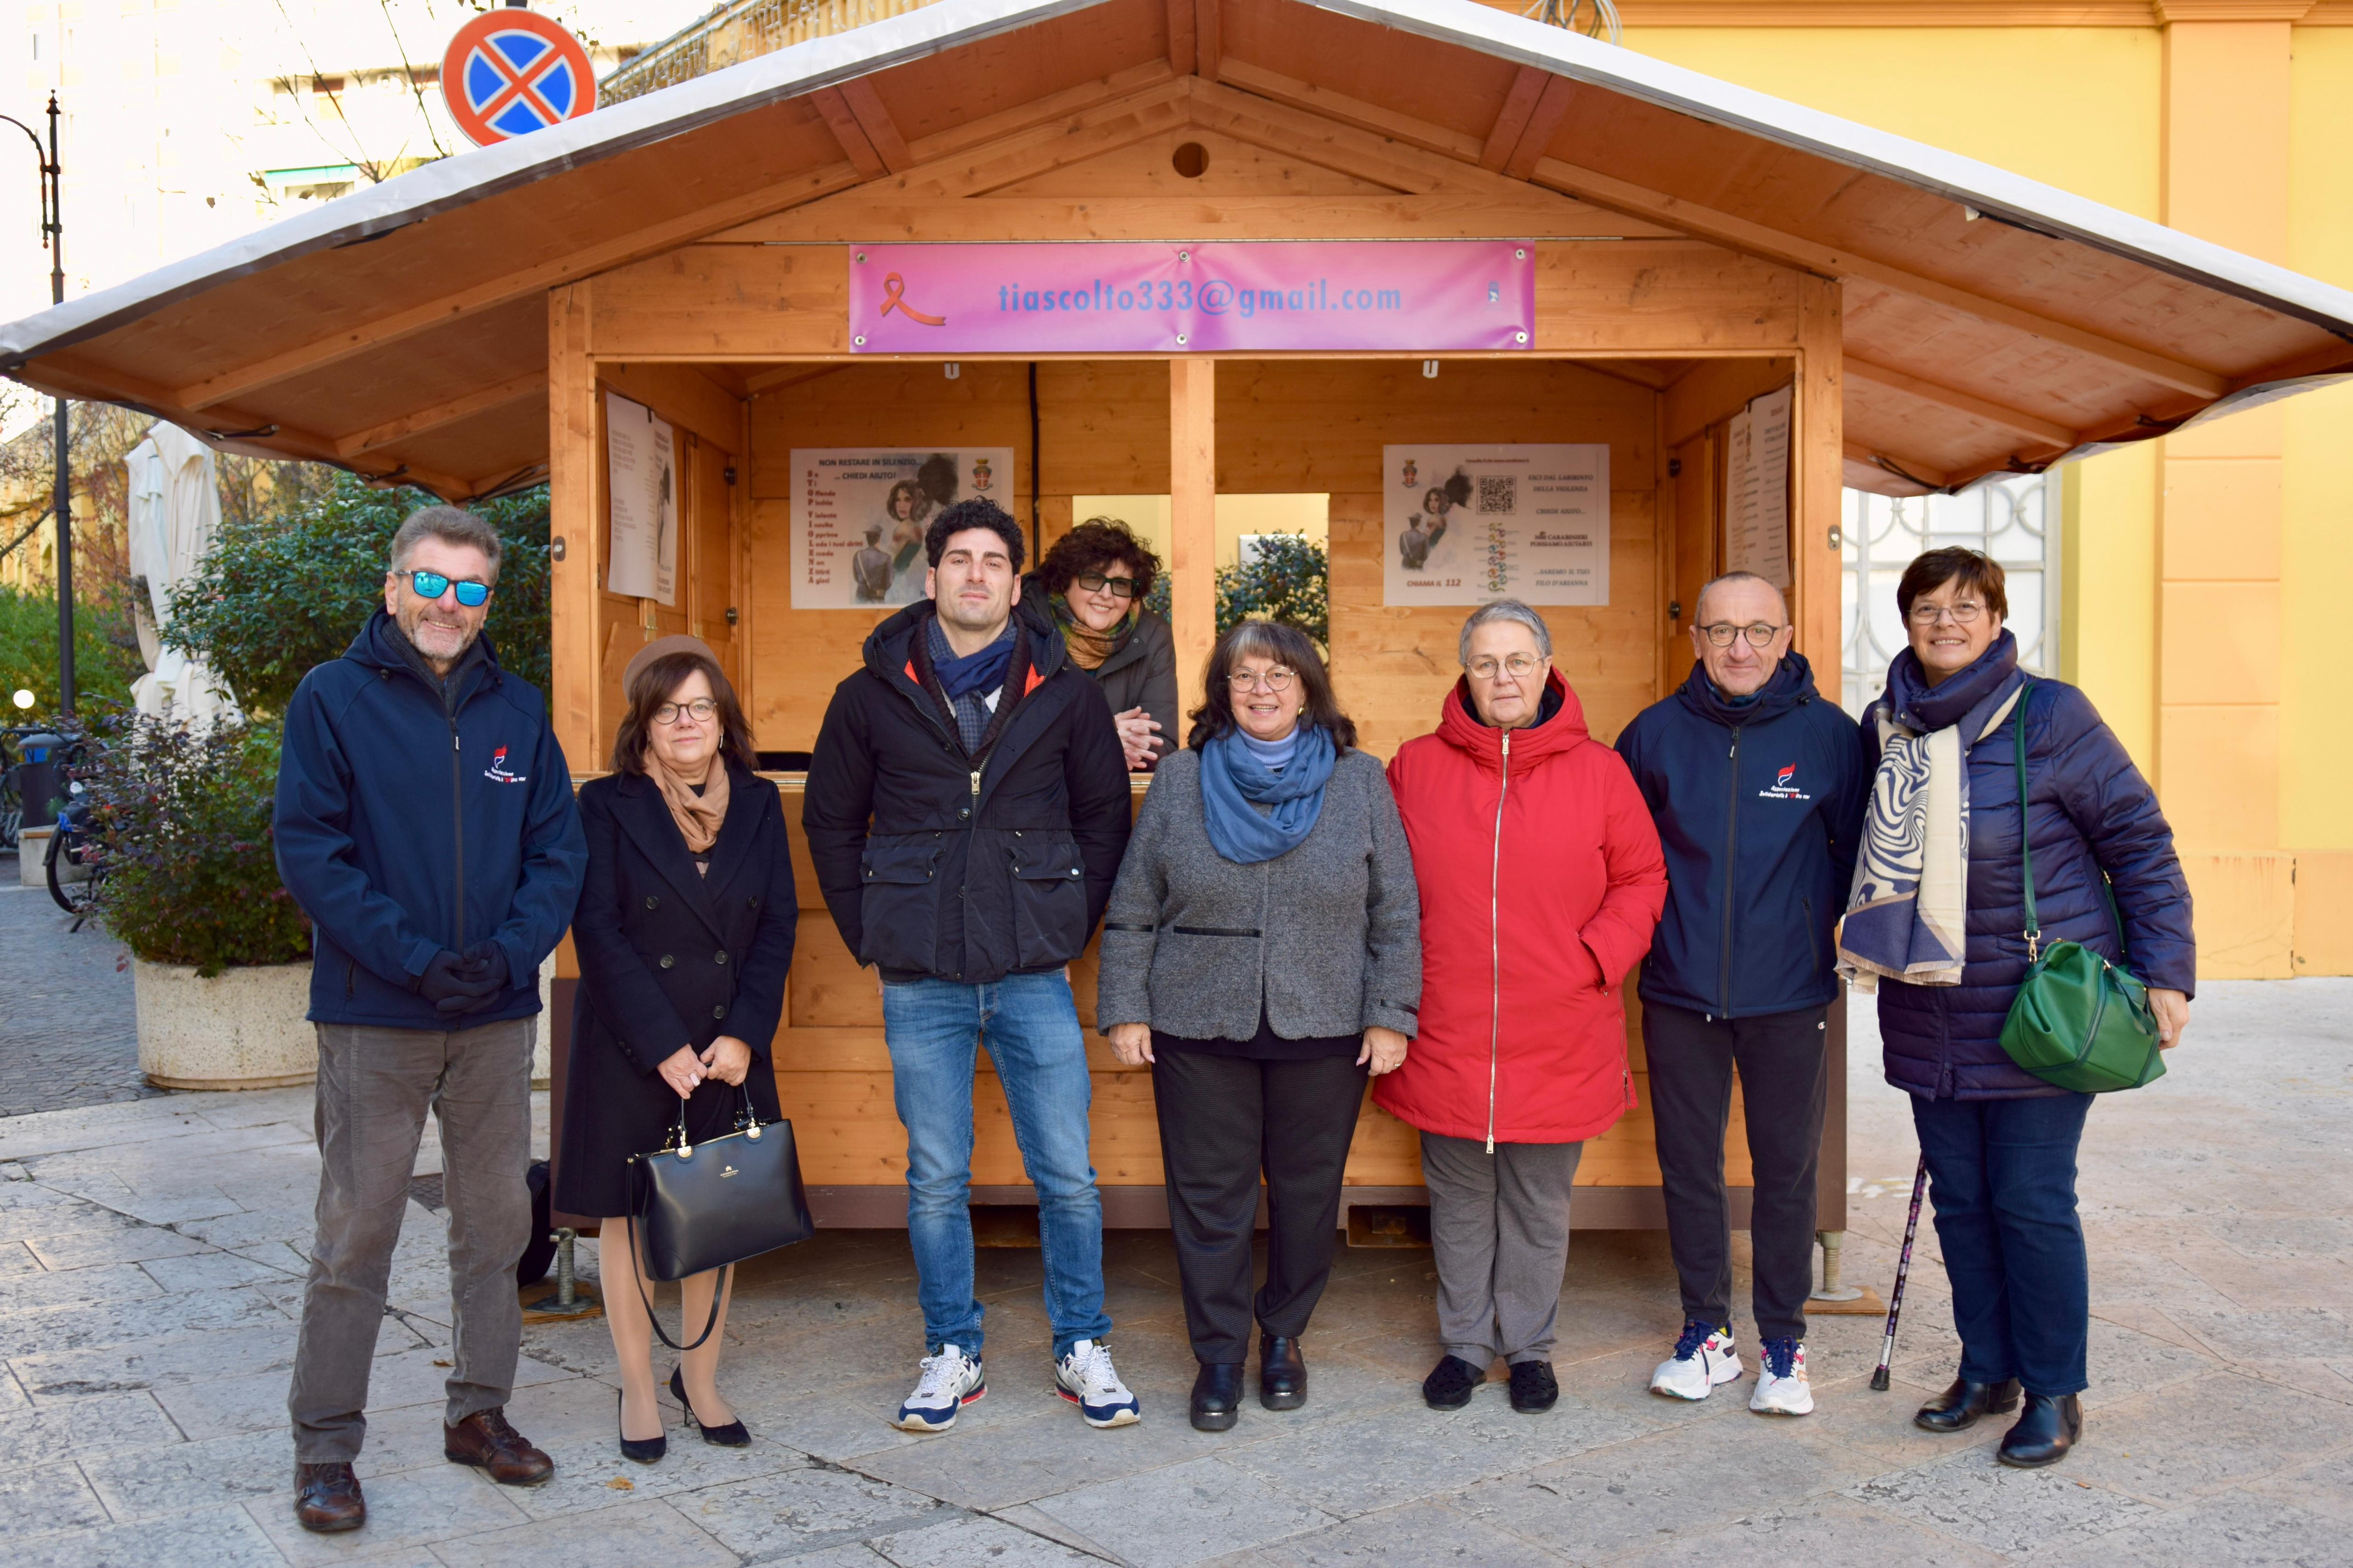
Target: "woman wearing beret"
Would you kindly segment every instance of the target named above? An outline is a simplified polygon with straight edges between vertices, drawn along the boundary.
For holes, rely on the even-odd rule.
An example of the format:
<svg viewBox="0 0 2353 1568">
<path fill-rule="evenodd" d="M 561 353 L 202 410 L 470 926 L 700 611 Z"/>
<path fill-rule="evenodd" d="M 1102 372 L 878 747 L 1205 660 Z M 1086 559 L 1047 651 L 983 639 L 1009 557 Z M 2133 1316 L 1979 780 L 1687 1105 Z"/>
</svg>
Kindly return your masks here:
<svg viewBox="0 0 2353 1568">
<path fill-rule="evenodd" d="M 1378 761 L 1358 749 L 1314 643 L 1289 626 L 1251 619 L 1227 631 L 1212 651 L 1187 750 L 1159 763 L 1127 849 L 1103 924 L 1097 1020 L 1122 1062 L 1152 1067 L 1170 1216 L 1190 1340 L 1200 1368 L 1191 1399 L 1191 1424 L 1205 1431 L 1235 1426 L 1252 1320 L 1261 1332 L 1261 1404 L 1274 1411 L 1303 1405 L 1308 1377 L 1299 1342 L 1331 1273 L 1343 1173 L 1368 1076 L 1389 1072 L 1404 1060 L 1421 993 L 1418 903 L 1405 837 Z M 1267 1281 L 1252 1297 L 1254 1222 L 1262 1172 L 1269 1214 Z"/>
<path fill-rule="evenodd" d="M 749 729 L 726 676 L 706 644 L 675 636 L 647 645 L 625 671 L 627 707 L 607 774 L 583 786 L 579 802 L 590 855 L 573 932 L 581 968 L 553 1202 L 565 1212 L 599 1216 L 603 1299 L 620 1374 L 619 1447 L 627 1458 L 652 1464 L 667 1450 L 651 1363 L 650 1284 L 639 1274 L 630 1225 L 629 1157 L 666 1145 L 682 1107 L 691 1143 L 731 1132 L 744 1100 L 763 1122 L 781 1116 L 768 1052 L 780 1019 L 798 910 L 778 792 L 757 775 Z M 669 1390 L 706 1442 L 742 1447 L 750 1436 L 714 1384 L 726 1312 L 723 1299 L 712 1333 L 672 1371 Z M 712 1311 L 716 1269 L 683 1280 L 685 1338 L 698 1334 Z"/>
</svg>

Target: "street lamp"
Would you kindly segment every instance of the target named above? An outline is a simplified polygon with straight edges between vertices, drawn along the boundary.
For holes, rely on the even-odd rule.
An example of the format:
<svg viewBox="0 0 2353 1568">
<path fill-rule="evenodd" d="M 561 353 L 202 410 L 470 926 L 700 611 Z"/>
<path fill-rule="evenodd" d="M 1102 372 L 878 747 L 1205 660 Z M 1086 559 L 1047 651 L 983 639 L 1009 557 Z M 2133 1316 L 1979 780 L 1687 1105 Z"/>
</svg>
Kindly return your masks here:
<svg viewBox="0 0 2353 1568">
<path fill-rule="evenodd" d="M 74 659 L 70 486 L 68 402 L 61 395 L 55 399 L 53 508 L 56 521 L 59 639 L 59 710 L 62 716 L 71 716 L 76 701 Z M 47 110 L 48 138 L 46 150 L 37 132 L 12 116 L 0 114 L 1 119 L 25 132 L 35 147 L 41 183 L 43 243 L 52 255 L 52 304 L 61 304 L 65 294 L 61 251 L 61 165 L 58 155 L 58 105 L 54 90 L 49 96 Z"/>
</svg>

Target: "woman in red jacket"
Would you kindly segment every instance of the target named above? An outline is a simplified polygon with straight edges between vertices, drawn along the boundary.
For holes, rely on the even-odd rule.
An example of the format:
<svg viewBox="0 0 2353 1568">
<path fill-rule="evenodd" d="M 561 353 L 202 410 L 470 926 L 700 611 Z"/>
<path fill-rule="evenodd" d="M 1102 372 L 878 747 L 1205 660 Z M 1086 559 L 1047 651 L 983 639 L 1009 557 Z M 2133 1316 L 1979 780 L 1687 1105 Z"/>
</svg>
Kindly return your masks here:
<svg viewBox="0 0 2353 1568">
<path fill-rule="evenodd" d="M 1567 1247 L 1570 1189 L 1585 1140 L 1607 1131 L 1634 1104 L 1620 986 L 1648 949 L 1666 895 L 1663 859 L 1652 820 L 1622 760 L 1588 734 L 1578 700 L 1551 666 L 1551 637 L 1540 615 L 1515 600 L 1496 600 L 1471 615 L 1459 638 L 1464 678 L 1444 701 L 1437 732 L 1406 742 L 1388 768 L 1411 849 L 1421 901 L 1424 984 L 1415 1047 L 1400 1069 L 1376 1081 L 1375 1102 L 1419 1129 L 1439 1280 L 1438 1309 L 1446 1353 L 1423 1384 L 1432 1408 L 1461 1408 L 1498 1355 L 1509 1363 L 1511 1404 L 1526 1414 L 1549 1409 L 1558 1396 L 1550 1360 Z"/>
</svg>

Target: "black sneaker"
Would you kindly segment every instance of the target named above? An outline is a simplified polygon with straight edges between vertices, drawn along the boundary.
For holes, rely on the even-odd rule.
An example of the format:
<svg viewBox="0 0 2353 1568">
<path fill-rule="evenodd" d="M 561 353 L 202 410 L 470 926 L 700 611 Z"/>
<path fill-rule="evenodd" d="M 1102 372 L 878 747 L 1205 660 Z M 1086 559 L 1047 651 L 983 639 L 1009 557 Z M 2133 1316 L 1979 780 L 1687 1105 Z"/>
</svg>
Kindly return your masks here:
<svg viewBox="0 0 2353 1568">
<path fill-rule="evenodd" d="M 1557 1401 L 1560 1390 L 1549 1362 L 1532 1361 L 1512 1364 L 1510 1368 L 1509 1394 L 1513 1408 L 1519 1413 L 1534 1414 L 1550 1410 Z"/>
<path fill-rule="evenodd" d="M 1467 1405 L 1473 1389 L 1486 1381 L 1484 1371 L 1451 1353 L 1444 1356 L 1426 1378 L 1422 1386 L 1423 1396 L 1430 1408 L 1440 1410 L 1456 1410 Z"/>
</svg>

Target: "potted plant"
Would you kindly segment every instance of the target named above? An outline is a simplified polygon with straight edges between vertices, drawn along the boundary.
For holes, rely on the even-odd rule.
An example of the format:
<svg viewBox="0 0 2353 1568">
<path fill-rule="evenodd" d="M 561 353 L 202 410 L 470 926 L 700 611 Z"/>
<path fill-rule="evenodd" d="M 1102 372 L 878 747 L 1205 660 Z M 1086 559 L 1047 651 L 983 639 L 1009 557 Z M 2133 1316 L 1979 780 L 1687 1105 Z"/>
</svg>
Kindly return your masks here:
<svg viewBox="0 0 2353 1568">
<path fill-rule="evenodd" d="M 143 717 L 111 721 L 78 772 L 104 873 L 94 896 L 97 917 L 132 952 L 141 1068 L 149 1080 L 166 1089 L 269 1089 L 312 1081 L 317 1068 L 314 1035 L 305 1019 L 311 967 L 310 923 L 279 880 L 270 823 L 280 741 L 275 726 L 226 721 L 201 727 Z"/>
</svg>

